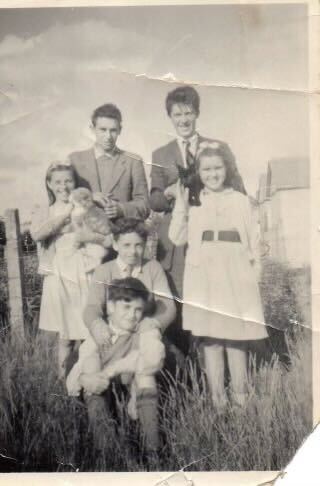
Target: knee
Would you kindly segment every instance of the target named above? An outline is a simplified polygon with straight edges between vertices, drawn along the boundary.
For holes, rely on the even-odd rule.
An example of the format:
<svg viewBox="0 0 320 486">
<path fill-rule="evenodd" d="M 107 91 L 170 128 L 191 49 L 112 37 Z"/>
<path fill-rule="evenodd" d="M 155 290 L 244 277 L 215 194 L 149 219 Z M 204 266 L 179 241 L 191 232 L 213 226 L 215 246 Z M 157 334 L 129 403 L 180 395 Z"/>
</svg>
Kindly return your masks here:
<svg viewBox="0 0 320 486">
<path fill-rule="evenodd" d="M 139 390 L 147 388 L 155 390 L 157 389 L 157 387 L 155 375 L 142 375 L 140 374 L 135 376 L 135 383 L 137 391 L 138 392 L 140 391 Z"/>
<path fill-rule="evenodd" d="M 94 353 L 88 357 L 84 359 L 82 366 L 82 372 L 87 374 L 94 373 L 101 371 L 101 362 L 98 353 Z"/>
</svg>

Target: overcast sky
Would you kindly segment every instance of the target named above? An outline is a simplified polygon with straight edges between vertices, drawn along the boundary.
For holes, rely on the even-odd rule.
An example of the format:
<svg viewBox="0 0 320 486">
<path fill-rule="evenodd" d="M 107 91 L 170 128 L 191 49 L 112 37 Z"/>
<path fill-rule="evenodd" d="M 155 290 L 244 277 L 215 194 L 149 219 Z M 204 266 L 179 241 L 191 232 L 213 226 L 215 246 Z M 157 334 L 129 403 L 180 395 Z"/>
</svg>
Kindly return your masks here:
<svg viewBox="0 0 320 486">
<path fill-rule="evenodd" d="M 69 152 L 88 147 L 92 142 L 88 128 L 91 113 L 96 106 L 108 102 L 117 103 L 123 113 L 124 125 L 118 146 L 142 155 L 148 172 L 150 168 L 151 152 L 174 136 L 164 108 L 165 93 L 175 85 L 150 79 L 173 73 L 176 79 L 198 84 L 201 101 L 199 133 L 227 141 L 235 154 L 249 193 L 255 194 L 259 175 L 264 171 L 269 158 L 288 156 L 308 156 L 308 100 L 306 95 L 308 75 L 307 13 L 303 5 L 245 6 L 231 6 L 67 8 L 0 10 L 0 144 L 1 168 L 0 191 L 0 216 L 7 207 L 20 207 L 22 219 L 28 219 L 32 205 L 45 200 L 43 179 L 46 168 L 52 160 L 65 159 Z M 145 74 L 150 78 L 138 77 L 134 74 Z"/>
</svg>

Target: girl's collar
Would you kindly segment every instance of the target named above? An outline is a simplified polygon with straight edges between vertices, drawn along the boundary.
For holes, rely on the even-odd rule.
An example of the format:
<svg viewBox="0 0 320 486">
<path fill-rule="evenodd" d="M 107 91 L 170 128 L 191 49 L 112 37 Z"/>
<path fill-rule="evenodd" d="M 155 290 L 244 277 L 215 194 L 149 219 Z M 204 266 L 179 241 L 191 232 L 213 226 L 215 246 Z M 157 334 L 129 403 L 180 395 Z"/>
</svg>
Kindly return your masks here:
<svg viewBox="0 0 320 486">
<path fill-rule="evenodd" d="M 228 194 L 232 193 L 234 191 L 232 187 L 226 187 L 224 190 L 220 191 L 212 191 L 205 188 L 202 189 L 201 194 L 205 196 L 210 195 Z"/>
</svg>

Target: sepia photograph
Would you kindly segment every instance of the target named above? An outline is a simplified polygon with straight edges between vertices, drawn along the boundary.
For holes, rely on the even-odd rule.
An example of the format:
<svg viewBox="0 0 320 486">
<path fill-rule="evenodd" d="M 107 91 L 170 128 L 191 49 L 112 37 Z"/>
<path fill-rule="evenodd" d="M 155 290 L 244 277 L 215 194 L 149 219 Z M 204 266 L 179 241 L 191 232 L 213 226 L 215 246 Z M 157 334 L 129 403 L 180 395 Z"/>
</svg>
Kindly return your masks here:
<svg viewBox="0 0 320 486">
<path fill-rule="evenodd" d="M 314 427 L 312 378 L 311 219 L 311 178 L 313 159 L 310 147 L 310 3 L 233 3 L 225 4 L 82 6 L 0 8 L 0 376 L 0 473 L 35 473 L 195 471 L 283 471 Z"/>
</svg>

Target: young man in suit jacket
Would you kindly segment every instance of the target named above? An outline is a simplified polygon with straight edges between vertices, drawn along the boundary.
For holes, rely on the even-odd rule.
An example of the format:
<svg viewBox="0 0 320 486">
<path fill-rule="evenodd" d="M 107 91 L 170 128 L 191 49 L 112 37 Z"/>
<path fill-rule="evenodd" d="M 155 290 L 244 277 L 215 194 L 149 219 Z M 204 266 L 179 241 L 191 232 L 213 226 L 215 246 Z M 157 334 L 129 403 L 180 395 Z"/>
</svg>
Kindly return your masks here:
<svg viewBox="0 0 320 486">
<path fill-rule="evenodd" d="M 132 217 L 145 220 L 148 216 L 150 210 L 146 177 L 142 161 L 140 157 L 117 148 L 116 142 L 121 131 L 122 118 L 120 110 L 114 104 L 106 104 L 99 107 L 93 112 L 91 128 L 95 136 L 96 141 L 93 147 L 87 150 L 73 153 L 69 156 L 69 160 L 75 168 L 80 177 L 80 186 L 85 186 L 92 190 L 95 200 L 103 206 L 108 216 L 112 219 L 120 217 Z"/>
<path fill-rule="evenodd" d="M 164 213 L 159 229 L 158 257 L 168 275 L 173 295 L 180 299 L 184 296 L 182 290 L 185 255 L 185 247 L 175 247 L 168 238 L 168 230 L 175 199 L 175 186 L 182 168 L 187 169 L 193 166 L 199 146 L 202 142 L 217 143 L 222 147 L 232 163 L 236 165 L 234 157 L 227 144 L 219 140 L 210 139 L 200 136 L 196 130 L 196 125 L 200 110 L 200 98 L 196 90 L 190 86 L 181 86 L 168 93 L 166 100 L 166 110 L 177 134 L 177 138 L 153 152 L 152 159 L 150 204 L 153 211 Z M 179 332 L 180 323 L 178 319 L 171 331 L 171 339 L 186 352 L 188 338 Z M 245 193 L 244 186 L 240 175 L 237 171 L 238 185 L 238 190 Z"/>
</svg>

